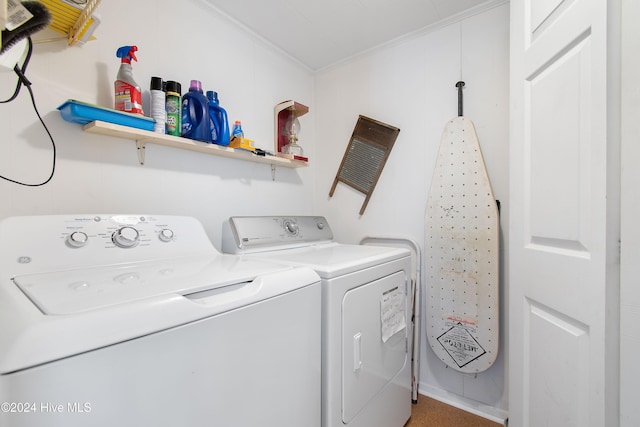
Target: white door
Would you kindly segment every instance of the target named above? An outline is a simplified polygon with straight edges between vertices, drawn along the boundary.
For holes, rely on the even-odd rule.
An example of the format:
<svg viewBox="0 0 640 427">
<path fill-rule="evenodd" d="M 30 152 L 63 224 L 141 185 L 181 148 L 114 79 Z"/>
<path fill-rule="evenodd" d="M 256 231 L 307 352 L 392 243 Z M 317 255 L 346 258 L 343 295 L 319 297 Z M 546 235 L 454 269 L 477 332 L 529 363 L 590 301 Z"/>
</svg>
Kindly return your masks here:
<svg viewBox="0 0 640 427">
<path fill-rule="evenodd" d="M 511 140 L 510 144 L 511 190 L 509 322 L 509 385 L 510 427 L 528 426 L 597 427 L 618 425 L 618 287 L 619 161 L 617 157 L 618 142 L 614 107 L 616 103 L 615 72 L 618 62 L 612 29 L 616 28 L 615 1 L 599 0 L 511 0 Z"/>
</svg>

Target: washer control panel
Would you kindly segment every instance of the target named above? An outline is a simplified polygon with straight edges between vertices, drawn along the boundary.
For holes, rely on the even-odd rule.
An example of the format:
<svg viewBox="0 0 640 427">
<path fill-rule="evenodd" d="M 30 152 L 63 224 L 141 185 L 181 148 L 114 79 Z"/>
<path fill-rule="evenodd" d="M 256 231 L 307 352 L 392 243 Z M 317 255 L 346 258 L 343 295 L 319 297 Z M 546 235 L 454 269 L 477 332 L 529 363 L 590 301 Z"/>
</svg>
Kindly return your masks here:
<svg viewBox="0 0 640 427">
<path fill-rule="evenodd" d="M 24 272 L 47 269 L 51 271 L 61 267 L 80 268 L 99 265 L 127 263 L 167 258 L 187 257 L 195 253 L 217 253 L 201 223 L 194 218 L 182 216 L 152 215 L 52 215 L 48 216 L 31 216 L 7 218 L 0 223 L 0 251 L 5 255 L 4 260 L 13 260 L 13 266 L 19 267 L 19 271 Z"/>
<path fill-rule="evenodd" d="M 175 241 L 176 235 L 170 222 L 160 220 L 155 216 L 134 215 L 128 216 L 121 215 L 105 216 L 96 215 L 92 217 L 82 217 L 78 216 L 65 220 L 62 225 L 66 231 L 61 231 L 67 247 L 78 249 L 83 248 L 90 244 L 101 244 L 106 248 L 113 247 L 124 249 L 134 248 L 140 244 L 147 245 L 162 243 L 171 243 Z"/>
<path fill-rule="evenodd" d="M 333 234 L 325 218 L 320 216 L 247 216 L 243 217 L 232 217 L 223 225 L 222 242 L 222 251 L 229 253 L 242 253 L 265 250 L 273 250 L 329 242 L 333 240 Z"/>
</svg>

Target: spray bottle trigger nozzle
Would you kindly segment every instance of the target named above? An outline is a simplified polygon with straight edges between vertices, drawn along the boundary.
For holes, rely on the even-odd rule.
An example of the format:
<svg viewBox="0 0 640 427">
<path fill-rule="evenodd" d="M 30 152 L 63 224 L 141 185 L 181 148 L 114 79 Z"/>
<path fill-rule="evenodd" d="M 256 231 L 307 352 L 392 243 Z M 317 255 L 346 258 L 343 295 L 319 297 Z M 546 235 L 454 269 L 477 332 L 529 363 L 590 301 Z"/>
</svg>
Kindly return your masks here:
<svg viewBox="0 0 640 427">
<path fill-rule="evenodd" d="M 137 59 L 134 53 L 138 50 L 137 46 L 122 46 L 117 50 L 116 55 L 119 58 L 121 58 L 129 60 L 129 61 L 133 59 L 133 60 L 137 61 Z"/>
</svg>

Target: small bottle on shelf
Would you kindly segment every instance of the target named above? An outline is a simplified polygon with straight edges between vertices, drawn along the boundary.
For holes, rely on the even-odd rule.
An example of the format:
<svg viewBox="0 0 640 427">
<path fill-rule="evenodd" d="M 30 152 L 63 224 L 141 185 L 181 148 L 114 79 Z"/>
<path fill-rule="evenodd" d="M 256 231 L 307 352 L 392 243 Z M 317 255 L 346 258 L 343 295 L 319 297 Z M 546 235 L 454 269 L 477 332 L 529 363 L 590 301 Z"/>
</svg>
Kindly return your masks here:
<svg viewBox="0 0 640 427">
<path fill-rule="evenodd" d="M 237 138 L 243 139 L 244 138 L 244 134 L 240 120 L 236 120 L 234 124 L 234 127 L 232 133 L 232 139 Z"/>
</svg>

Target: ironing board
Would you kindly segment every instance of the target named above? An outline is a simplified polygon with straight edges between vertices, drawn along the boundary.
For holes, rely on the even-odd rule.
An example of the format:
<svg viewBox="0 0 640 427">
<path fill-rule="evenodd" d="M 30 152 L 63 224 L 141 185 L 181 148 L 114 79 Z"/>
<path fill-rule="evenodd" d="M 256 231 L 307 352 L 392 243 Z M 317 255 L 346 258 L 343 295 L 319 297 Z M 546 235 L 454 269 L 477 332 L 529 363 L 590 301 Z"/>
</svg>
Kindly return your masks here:
<svg viewBox="0 0 640 427">
<path fill-rule="evenodd" d="M 438 357 L 451 368 L 466 373 L 477 373 L 488 369 L 497 358 L 499 338 L 499 213 L 484 162 L 473 122 L 462 115 L 462 82 L 458 82 L 459 115 L 447 122 L 444 129 L 428 198 L 425 219 L 425 256 L 424 260 L 426 283 L 426 333 L 430 346 Z"/>
</svg>

